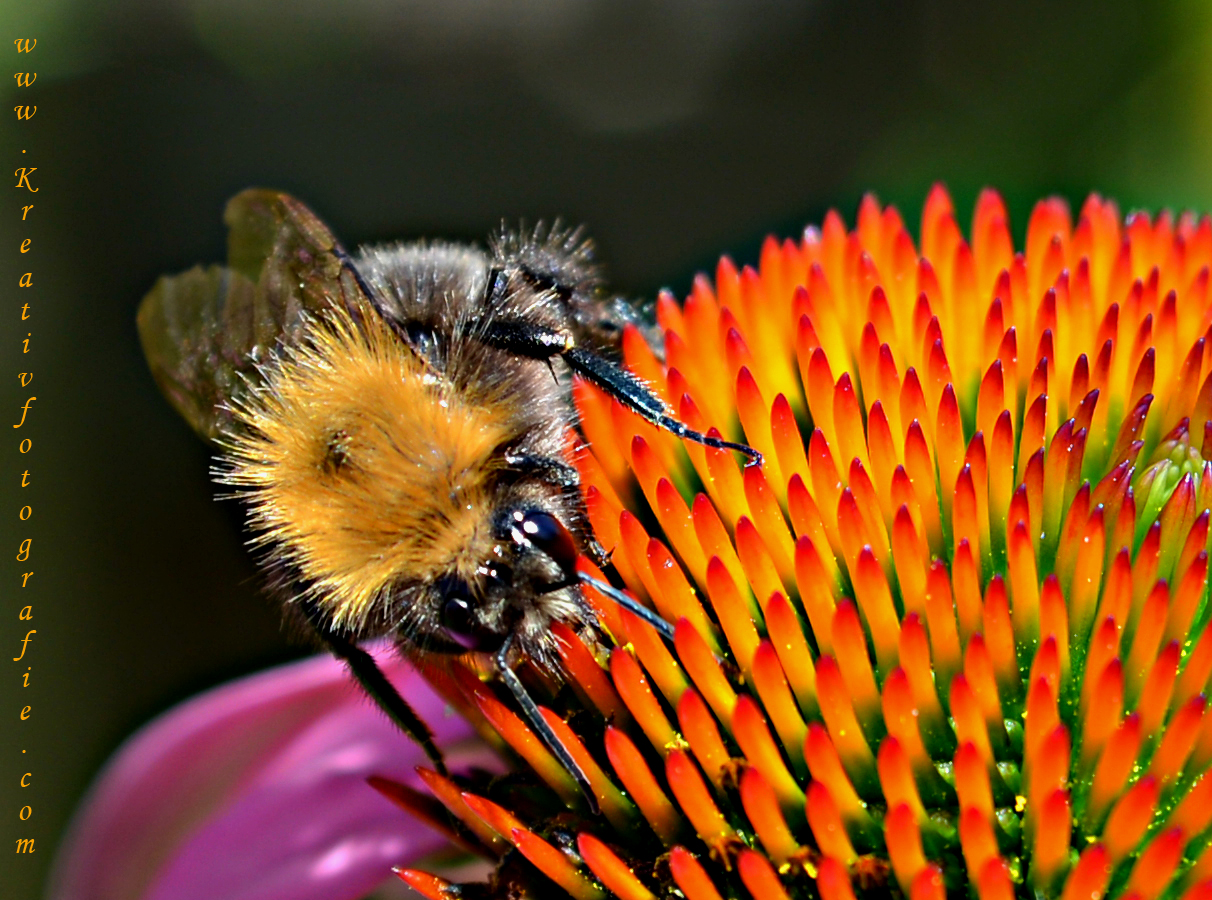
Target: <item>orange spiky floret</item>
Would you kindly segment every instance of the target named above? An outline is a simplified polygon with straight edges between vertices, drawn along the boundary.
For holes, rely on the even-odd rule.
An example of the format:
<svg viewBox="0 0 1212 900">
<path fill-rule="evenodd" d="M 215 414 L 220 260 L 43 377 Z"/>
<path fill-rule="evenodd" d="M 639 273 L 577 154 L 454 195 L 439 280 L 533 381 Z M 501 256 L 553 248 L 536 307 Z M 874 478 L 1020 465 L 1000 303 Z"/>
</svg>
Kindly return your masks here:
<svg viewBox="0 0 1212 900">
<path fill-rule="evenodd" d="M 853 232 L 835 212 L 797 241 L 767 240 L 756 268 L 721 261 L 713 282 L 700 275 L 682 308 L 667 294 L 658 300 L 664 360 L 628 329 L 623 356 L 691 427 L 761 449 L 763 468 L 743 468 L 730 453 L 672 440 L 581 381 L 573 389 L 587 446 L 575 453 L 592 526 L 614 561 L 612 576 L 676 627 L 673 642 L 588 589 L 600 634 L 557 630 L 570 689 L 530 671 L 545 716 L 585 771 L 604 814 L 591 817 L 560 768 L 492 686 L 459 667 L 446 685 L 534 769 L 493 781 L 424 776 L 464 837 L 503 857 L 490 894 L 715 898 L 997 898 L 1212 898 L 1212 717 L 1206 709 L 1212 662 L 1207 583 L 1212 484 L 1211 220 L 1189 215 L 1121 218 L 1114 204 L 1092 195 L 1074 219 L 1063 200 L 1041 200 L 1029 220 L 1024 251 L 1014 252 L 1005 206 L 994 191 L 980 194 L 967 241 L 945 189 L 934 188 L 922 214 L 920 254 L 896 211 L 865 197 Z M 447 882 L 411 870 L 400 874 L 427 896 L 452 896 Z"/>
</svg>

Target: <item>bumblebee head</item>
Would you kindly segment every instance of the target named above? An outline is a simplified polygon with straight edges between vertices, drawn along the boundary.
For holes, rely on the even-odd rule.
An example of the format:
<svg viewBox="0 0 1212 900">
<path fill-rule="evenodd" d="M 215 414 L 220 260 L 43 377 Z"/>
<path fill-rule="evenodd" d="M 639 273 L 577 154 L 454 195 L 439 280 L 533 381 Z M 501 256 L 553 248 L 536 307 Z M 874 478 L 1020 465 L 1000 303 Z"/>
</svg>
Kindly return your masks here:
<svg viewBox="0 0 1212 900">
<path fill-rule="evenodd" d="M 497 539 L 490 557 L 479 566 L 474 581 L 452 574 L 439 578 L 434 585 L 440 601 L 440 626 L 445 637 L 466 650 L 495 651 L 510 634 L 517 634 L 524 644 L 540 643 L 552 620 L 563 618 L 580 607 L 576 600 L 576 541 L 567 527 L 551 513 L 535 507 L 522 507 L 507 510 L 497 519 Z"/>
</svg>

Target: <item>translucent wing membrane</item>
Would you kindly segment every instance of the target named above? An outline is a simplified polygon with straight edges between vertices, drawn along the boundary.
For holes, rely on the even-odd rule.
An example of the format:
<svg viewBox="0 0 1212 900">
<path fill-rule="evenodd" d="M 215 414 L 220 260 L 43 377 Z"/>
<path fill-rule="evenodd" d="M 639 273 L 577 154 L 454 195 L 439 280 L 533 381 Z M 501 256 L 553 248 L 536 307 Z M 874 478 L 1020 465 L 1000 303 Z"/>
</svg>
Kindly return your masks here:
<svg viewBox="0 0 1212 900">
<path fill-rule="evenodd" d="M 212 441 L 232 425 L 231 402 L 239 400 L 250 384 L 259 383 L 258 367 L 278 345 L 291 345 L 299 339 L 307 315 L 318 315 L 339 303 L 352 311 L 368 300 L 354 270 L 343 262 L 345 254 L 330 231 L 302 203 L 282 193 L 251 188 L 229 201 L 224 218 L 229 228 L 228 266 L 195 267 L 179 275 L 162 277 L 143 301 L 136 319 L 145 356 L 159 386 L 174 407 L 201 436 Z"/>
</svg>

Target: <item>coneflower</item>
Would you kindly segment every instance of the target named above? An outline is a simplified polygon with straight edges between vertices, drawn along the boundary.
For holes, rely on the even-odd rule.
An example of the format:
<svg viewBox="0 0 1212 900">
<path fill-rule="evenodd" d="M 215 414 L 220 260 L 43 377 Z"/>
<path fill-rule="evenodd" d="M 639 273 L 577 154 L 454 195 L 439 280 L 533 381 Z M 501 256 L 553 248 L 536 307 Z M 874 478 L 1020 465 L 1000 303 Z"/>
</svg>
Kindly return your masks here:
<svg viewBox="0 0 1212 900">
<path fill-rule="evenodd" d="M 1212 479 L 1212 356 L 1207 350 L 1212 223 L 1189 215 L 1121 218 L 1114 204 L 1092 195 L 1074 225 L 1064 202 L 1052 198 L 1035 206 L 1022 253 L 1014 250 L 1001 197 L 982 193 L 968 241 L 941 186 L 927 198 L 918 248 L 896 210 L 865 198 L 853 232 L 833 213 L 797 241 L 766 240 L 756 269 L 721 260 L 713 283 L 701 276 L 683 305 L 664 294 L 656 307 L 666 346 L 662 362 L 635 331 L 624 338 L 625 358 L 692 427 L 749 443 L 765 455 L 762 468 L 658 431 L 584 383 L 574 387 L 587 446 L 575 451 L 590 519 L 627 589 L 677 628 L 672 644 L 635 616 L 588 592 L 610 644 L 593 648 L 561 625 L 565 686 L 525 671 L 552 727 L 587 775 L 602 813 L 591 816 L 575 782 L 490 683 L 459 665 L 427 674 L 487 738 L 514 751 L 513 775 L 464 779 L 421 771 L 433 798 L 382 780 L 378 788 L 498 865 L 488 885 L 456 885 L 413 869 L 400 876 L 431 900 L 463 896 L 617 898 L 907 897 L 1212 898 L 1212 722 L 1206 694 L 1212 663 L 1206 592 Z"/>
</svg>

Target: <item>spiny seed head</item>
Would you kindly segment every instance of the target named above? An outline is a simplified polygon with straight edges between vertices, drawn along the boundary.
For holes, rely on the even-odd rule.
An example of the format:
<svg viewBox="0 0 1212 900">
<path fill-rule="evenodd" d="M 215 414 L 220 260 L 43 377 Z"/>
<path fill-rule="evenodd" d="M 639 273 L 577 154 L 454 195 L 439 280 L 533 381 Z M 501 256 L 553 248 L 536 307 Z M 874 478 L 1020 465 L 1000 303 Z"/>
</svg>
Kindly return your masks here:
<svg viewBox="0 0 1212 900">
<path fill-rule="evenodd" d="M 691 427 L 757 448 L 763 467 L 657 430 L 583 382 L 573 388 L 587 446 L 575 452 L 591 523 L 628 590 L 676 627 L 672 646 L 632 614 L 586 590 L 613 648 L 592 648 L 558 625 L 565 685 L 535 684 L 549 722 L 589 778 L 602 815 L 590 816 L 571 777 L 491 686 L 459 665 L 430 677 L 486 735 L 516 751 L 518 772 L 497 780 L 423 773 L 456 838 L 501 862 L 489 886 L 457 886 L 413 870 L 401 875 L 426 897 L 569 895 L 576 898 L 877 897 L 1191 898 L 1212 896 L 1212 720 L 1206 697 L 1212 666 L 1207 580 L 1212 478 L 1212 306 L 1208 296 L 1212 225 L 1207 217 L 1120 216 L 1114 204 L 1092 195 L 1075 223 L 1062 200 L 1041 200 L 1016 253 L 1000 196 L 982 192 L 967 240 L 942 187 L 928 195 L 917 247 L 896 211 L 864 198 L 852 232 L 835 212 L 797 241 L 767 239 L 756 268 L 720 261 L 714 282 L 699 276 L 683 305 L 662 294 L 656 309 L 666 342 L 662 361 L 635 330 L 623 340 L 625 359 Z"/>
</svg>

